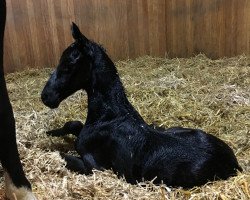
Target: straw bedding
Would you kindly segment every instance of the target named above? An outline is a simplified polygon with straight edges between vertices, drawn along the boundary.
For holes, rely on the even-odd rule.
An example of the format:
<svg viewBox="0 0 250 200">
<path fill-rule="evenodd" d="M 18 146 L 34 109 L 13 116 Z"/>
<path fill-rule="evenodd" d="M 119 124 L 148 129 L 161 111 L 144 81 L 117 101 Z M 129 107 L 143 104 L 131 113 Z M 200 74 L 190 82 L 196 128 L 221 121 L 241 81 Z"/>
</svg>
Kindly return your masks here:
<svg viewBox="0 0 250 200">
<path fill-rule="evenodd" d="M 142 200 L 157 199 L 161 200 L 168 199 L 250 199 L 250 61 L 250 57 L 245 56 L 216 60 L 211 60 L 202 55 L 188 59 L 169 59 L 144 57 L 133 60 L 121 61 L 116 63 L 128 97 L 131 102 L 148 123 L 154 123 L 160 126 L 168 127 L 173 126 L 182 126 L 194 128 L 200 128 L 222 139 L 232 147 L 244 171 L 226 181 L 220 181 L 209 183 L 204 186 L 186 190 L 179 188 L 172 188 L 165 185 L 156 186 L 149 182 L 140 183 L 133 185 L 126 183 L 123 178 L 119 178 L 111 171 L 94 171 L 92 175 L 87 176 L 74 173 L 66 169 L 64 161 L 59 157 L 59 151 L 75 153 L 73 144 L 74 136 L 67 136 L 60 138 L 54 138 L 46 136 L 45 131 L 62 126 L 67 120 L 80 120 L 84 122 L 86 115 L 86 93 L 78 92 L 63 102 L 58 109 L 51 110 L 43 105 L 40 100 L 40 93 L 52 69 L 31 70 L 7 75 L 7 83 L 16 118 L 17 136 L 17 141 L 23 165 L 28 178 L 32 183 L 34 192 L 39 199 L 44 200 L 50 199 L 57 200 L 102 199 L 133 199 Z M 1 189 L 0 193 L 3 194 L 3 178 L 0 182 Z"/>
</svg>

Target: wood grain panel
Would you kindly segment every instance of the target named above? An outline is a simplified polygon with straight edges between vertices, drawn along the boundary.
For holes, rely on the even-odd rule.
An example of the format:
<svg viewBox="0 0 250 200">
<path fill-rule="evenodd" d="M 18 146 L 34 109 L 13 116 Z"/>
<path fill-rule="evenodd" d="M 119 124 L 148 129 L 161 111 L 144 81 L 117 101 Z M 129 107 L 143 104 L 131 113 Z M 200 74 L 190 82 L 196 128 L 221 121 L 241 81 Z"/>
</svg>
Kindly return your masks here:
<svg viewBox="0 0 250 200">
<path fill-rule="evenodd" d="M 62 51 L 73 41 L 70 30 L 70 25 L 72 21 L 76 22 L 87 37 L 100 43 L 106 48 L 108 53 L 114 60 L 138 57 L 144 55 L 160 56 L 179 57 L 189 57 L 199 53 L 204 53 L 211 58 L 228 57 L 244 53 L 250 55 L 250 0 L 244 0 L 153 0 L 51 0 L 7 0 L 7 7 L 8 11 L 5 38 L 5 63 L 6 71 L 11 72 L 27 68 L 38 67 L 51 67 L 57 64 Z"/>
</svg>

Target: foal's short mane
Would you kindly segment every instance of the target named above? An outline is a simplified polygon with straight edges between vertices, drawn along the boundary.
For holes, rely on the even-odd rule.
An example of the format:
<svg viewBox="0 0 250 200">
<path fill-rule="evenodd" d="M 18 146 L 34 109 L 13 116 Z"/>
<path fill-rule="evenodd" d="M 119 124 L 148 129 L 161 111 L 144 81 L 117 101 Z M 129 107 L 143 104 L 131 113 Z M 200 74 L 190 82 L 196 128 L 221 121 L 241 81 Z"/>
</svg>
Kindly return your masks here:
<svg viewBox="0 0 250 200">
<path fill-rule="evenodd" d="M 96 43 L 105 53 L 107 52 L 106 48 L 102 45 L 104 44 Z M 94 42 L 92 39 L 91 42 Z"/>
</svg>

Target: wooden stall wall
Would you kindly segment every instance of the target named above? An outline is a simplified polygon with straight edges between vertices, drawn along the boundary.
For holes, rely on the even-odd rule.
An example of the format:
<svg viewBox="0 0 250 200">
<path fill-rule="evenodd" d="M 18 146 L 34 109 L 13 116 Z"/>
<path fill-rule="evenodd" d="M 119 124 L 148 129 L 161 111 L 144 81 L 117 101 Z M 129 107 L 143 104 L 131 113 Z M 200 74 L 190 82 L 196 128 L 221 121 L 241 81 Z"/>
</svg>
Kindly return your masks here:
<svg viewBox="0 0 250 200">
<path fill-rule="evenodd" d="M 71 22 L 75 21 L 86 35 L 88 37 L 104 45 L 111 57 L 116 60 L 120 59 L 133 58 L 144 55 L 178 57 L 188 57 L 201 52 L 212 58 L 237 55 L 242 53 L 250 54 L 250 0 L 34 0 L 7 0 L 7 6 L 8 10 L 7 19 L 7 24 L 5 38 L 5 65 L 9 73 L 18 70 L 33 67 L 50 67 L 56 64 L 63 49 L 72 42 L 70 27 Z"/>
</svg>

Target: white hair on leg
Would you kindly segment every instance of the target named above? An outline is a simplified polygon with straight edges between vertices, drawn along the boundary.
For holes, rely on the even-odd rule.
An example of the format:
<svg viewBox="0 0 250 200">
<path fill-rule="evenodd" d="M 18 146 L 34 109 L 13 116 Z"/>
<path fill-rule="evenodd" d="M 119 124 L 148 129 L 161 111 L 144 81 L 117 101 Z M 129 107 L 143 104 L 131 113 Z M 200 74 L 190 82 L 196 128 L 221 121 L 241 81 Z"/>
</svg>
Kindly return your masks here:
<svg viewBox="0 0 250 200">
<path fill-rule="evenodd" d="M 5 189 L 6 197 L 10 200 L 37 200 L 36 198 L 30 189 L 25 187 L 21 187 L 19 188 L 14 185 L 8 173 L 6 172 L 4 172 L 5 180 Z"/>
</svg>

